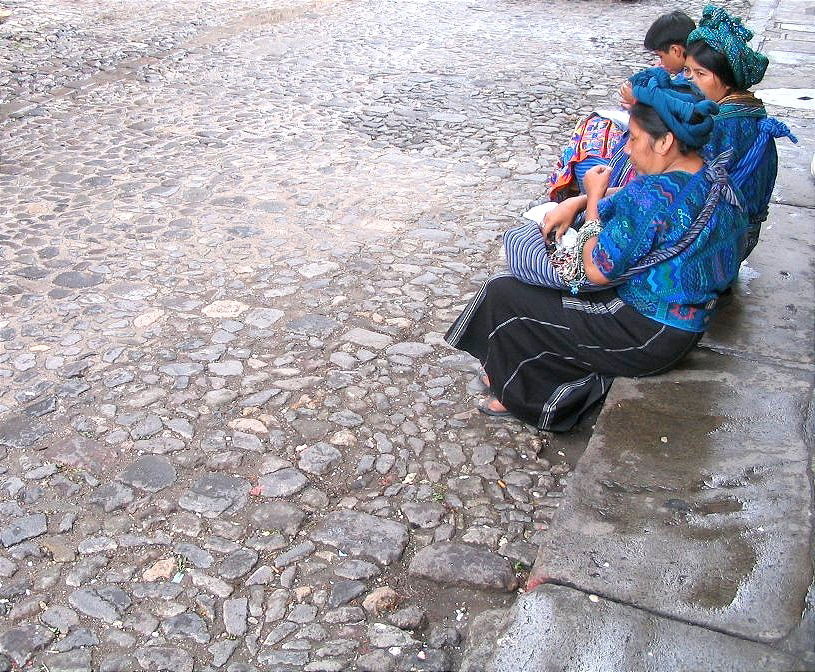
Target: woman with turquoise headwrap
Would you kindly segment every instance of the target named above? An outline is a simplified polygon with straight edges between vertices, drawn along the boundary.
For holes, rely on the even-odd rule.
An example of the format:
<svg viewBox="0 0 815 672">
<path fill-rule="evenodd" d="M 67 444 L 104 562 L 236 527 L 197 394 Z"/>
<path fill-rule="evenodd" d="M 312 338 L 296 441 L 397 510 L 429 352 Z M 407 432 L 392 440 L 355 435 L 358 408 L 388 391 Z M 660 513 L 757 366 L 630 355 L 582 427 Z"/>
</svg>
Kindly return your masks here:
<svg viewBox="0 0 815 672">
<path fill-rule="evenodd" d="M 686 75 L 709 99 L 717 102 L 720 109 L 711 138 L 703 153 L 709 159 L 728 149 L 733 151 L 728 167 L 733 182 L 743 193 L 750 222 L 750 229 L 744 255 L 748 256 L 758 241 L 761 225 L 767 218 L 768 206 L 777 174 L 777 155 L 774 138 L 788 137 L 794 142 L 798 142 L 784 124 L 767 116 L 763 103 L 747 90 L 762 81 L 768 65 L 768 58 L 747 45 L 754 35 L 741 21 L 721 8 L 709 5 L 704 10 L 698 26 L 688 37 L 686 68 Z"/>
<path fill-rule="evenodd" d="M 636 81 L 632 90 L 637 102 L 631 109 L 627 151 L 639 176 L 607 199 L 610 170 L 606 165 L 593 168 L 585 175 L 586 219 L 578 241 L 578 285 L 589 282 L 606 288 L 591 294 L 574 295 L 569 291 L 525 284 L 506 272 L 488 279 L 444 336 L 448 343 L 477 357 L 486 371 L 482 381 L 494 395 L 478 407 L 484 414 L 496 416 L 512 415 L 543 430 L 564 431 L 573 427 L 583 412 L 605 395 L 616 375 L 634 377 L 657 374 L 673 367 L 697 344 L 709 321 L 718 295 L 737 275 L 746 236 L 747 218 L 740 208 L 738 191 L 732 189 L 722 160 L 705 164 L 698 153 L 712 131 L 718 105 L 697 95 L 672 89 L 666 72 Z"/>
</svg>

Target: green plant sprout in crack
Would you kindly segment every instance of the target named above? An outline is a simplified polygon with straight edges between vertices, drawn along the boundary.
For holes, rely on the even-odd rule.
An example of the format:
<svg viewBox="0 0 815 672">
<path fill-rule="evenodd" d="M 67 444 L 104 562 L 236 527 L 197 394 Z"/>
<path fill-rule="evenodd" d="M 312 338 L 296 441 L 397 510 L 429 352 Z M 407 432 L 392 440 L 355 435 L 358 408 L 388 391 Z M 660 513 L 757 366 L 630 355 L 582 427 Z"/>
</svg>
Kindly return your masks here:
<svg viewBox="0 0 815 672">
<path fill-rule="evenodd" d="M 432 499 L 437 502 L 443 502 L 446 496 L 446 487 L 442 484 L 434 484 L 432 487 Z"/>
</svg>

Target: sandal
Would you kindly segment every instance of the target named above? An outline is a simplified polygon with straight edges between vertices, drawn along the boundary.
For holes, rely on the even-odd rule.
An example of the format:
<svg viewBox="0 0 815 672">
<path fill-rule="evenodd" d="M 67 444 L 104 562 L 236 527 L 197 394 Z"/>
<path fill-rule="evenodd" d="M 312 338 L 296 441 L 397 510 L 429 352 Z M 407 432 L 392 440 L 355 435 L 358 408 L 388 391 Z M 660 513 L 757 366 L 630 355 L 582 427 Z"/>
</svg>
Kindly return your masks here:
<svg viewBox="0 0 815 672">
<path fill-rule="evenodd" d="M 490 407 L 490 403 L 499 401 L 494 397 L 489 397 L 477 405 L 478 410 L 485 415 L 492 417 L 511 417 L 512 413 L 508 410 L 499 411 Z"/>
</svg>

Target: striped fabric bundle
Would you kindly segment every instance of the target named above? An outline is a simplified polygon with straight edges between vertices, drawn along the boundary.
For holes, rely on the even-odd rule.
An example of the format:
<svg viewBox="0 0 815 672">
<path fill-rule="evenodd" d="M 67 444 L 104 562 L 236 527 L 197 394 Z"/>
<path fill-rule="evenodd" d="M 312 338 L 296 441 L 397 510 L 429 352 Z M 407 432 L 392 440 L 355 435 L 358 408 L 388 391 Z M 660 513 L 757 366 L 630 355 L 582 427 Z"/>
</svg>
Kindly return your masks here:
<svg viewBox="0 0 815 672">
<path fill-rule="evenodd" d="M 530 220 L 525 220 L 524 224 L 508 231 L 504 235 L 504 242 L 507 264 L 514 277 L 528 284 L 548 287 L 556 289 L 571 290 L 570 286 L 561 279 L 556 269 L 551 263 L 545 242 L 538 224 Z"/>
</svg>

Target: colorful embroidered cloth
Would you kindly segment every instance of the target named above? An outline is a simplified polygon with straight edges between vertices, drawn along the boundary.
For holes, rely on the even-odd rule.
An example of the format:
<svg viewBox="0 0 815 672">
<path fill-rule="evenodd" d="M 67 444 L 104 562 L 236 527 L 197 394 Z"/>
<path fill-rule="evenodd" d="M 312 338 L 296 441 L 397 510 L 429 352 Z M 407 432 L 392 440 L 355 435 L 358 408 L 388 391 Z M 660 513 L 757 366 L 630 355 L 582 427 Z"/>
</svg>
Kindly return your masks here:
<svg viewBox="0 0 815 672">
<path fill-rule="evenodd" d="M 716 298 L 736 277 L 741 260 L 748 224 L 746 215 L 729 202 L 721 202 L 715 209 L 702 230 L 688 247 L 677 255 L 633 277 L 617 289 L 619 297 L 643 315 L 664 324 L 688 331 L 701 332 L 707 328 Z M 613 281 L 634 266 L 653 250 L 669 247 L 680 240 L 704 206 L 711 185 L 701 171 L 695 174 L 677 172 L 639 177 L 611 197 L 600 201 L 599 213 L 604 226 L 593 254 L 594 263 L 609 280 Z M 741 196 L 736 190 L 734 195 L 740 202 Z"/>
<path fill-rule="evenodd" d="M 555 168 L 548 180 L 550 201 L 560 201 L 579 192 L 581 187 L 577 182 L 591 165 L 608 164 L 624 132 L 622 128 L 613 121 L 593 113 L 587 118 L 578 123 Z M 582 172 L 576 165 L 581 164 Z M 590 159 L 599 159 L 591 162 Z"/>
</svg>

